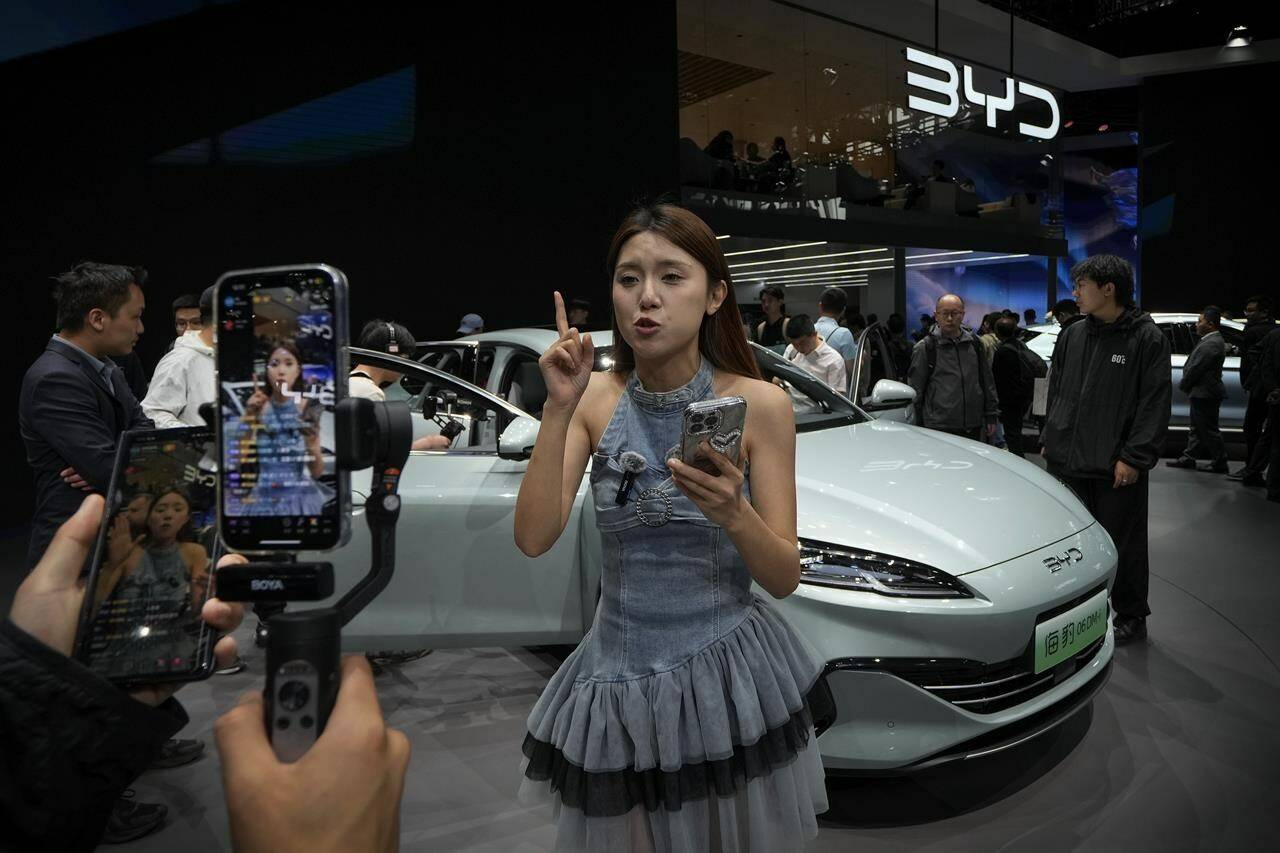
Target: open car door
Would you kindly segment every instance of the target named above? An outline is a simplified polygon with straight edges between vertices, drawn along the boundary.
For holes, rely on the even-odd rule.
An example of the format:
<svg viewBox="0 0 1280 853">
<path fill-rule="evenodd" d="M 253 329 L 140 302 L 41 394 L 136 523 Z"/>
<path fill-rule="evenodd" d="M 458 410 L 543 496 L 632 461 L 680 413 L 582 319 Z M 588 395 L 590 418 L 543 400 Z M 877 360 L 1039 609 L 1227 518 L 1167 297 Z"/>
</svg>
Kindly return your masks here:
<svg viewBox="0 0 1280 853">
<path fill-rule="evenodd" d="M 412 451 L 401 478 L 402 509 L 397 528 L 395 573 L 386 589 L 343 630 L 344 649 L 365 651 L 444 647 L 533 645 L 578 642 L 585 630 L 578 530 L 585 488 L 579 490 L 566 532 L 549 552 L 533 560 L 515 547 L 513 522 L 516 499 L 528 461 L 517 454 L 498 455 L 501 432 L 526 414 L 483 389 L 421 364 L 373 352 L 354 349 L 351 359 L 403 373 L 401 382 L 386 389 L 389 400 L 404 399 L 413 411 L 415 437 L 439 432 L 445 423 L 462 427 L 448 451 Z M 342 596 L 370 567 L 370 541 L 362 507 L 353 512 L 351 541 L 338 551 L 305 557 L 334 563 L 336 596 Z M 369 470 L 353 473 L 353 483 L 366 490 Z M 432 419 L 423 418 L 424 404 L 436 414 Z"/>
<path fill-rule="evenodd" d="M 879 322 L 865 329 L 859 340 L 854 374 L 850 383 L 850 397 L 874 419 L 910 422 L 913 416 L 914 394 L 907 383 L 910 354 L 899 352 L 890 341 L 887 331 Z"/>
</svg>

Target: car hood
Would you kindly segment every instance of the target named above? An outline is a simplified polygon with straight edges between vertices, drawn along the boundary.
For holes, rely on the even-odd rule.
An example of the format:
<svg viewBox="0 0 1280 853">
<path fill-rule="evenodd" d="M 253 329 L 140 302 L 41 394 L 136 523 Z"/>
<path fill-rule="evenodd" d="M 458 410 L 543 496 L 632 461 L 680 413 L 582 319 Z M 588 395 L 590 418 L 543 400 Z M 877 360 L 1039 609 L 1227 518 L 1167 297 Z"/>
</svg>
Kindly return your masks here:
<svg viewBox="0 0 1280 853">
<path fill-rule="evenodd" d="M 1069 490 L 1036 465 L 998 448 L 910 425 L 873 420 L 860 424 L 797 434 L 798 536 L 915 560 L 957 575 L 979 570 L 1025 554 L 1075 534 L 1095 523 L 1093 518 Z"/>
</svg>

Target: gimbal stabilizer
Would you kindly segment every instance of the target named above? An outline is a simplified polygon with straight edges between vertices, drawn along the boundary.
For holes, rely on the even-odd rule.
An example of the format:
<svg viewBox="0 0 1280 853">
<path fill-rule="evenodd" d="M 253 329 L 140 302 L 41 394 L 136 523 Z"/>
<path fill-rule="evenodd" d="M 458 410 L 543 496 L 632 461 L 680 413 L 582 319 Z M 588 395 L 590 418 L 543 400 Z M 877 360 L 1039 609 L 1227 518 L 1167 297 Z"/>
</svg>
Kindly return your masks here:
<svg viewBox="0 0 1280 853">
<path fill-rule="evenodd" d="M 341 629 L 388 585 L 395 567 L 395 528 L 400 509 L 399 480 L 412 443 L 412 420 L 405 402 L 377 403 L 366 399 L 346 398 L 338 403 L 335 410 L 336 464 L 342 470 L 355 471 L 372 466 L 372 485 L 365 506 L 372 547 L 372 564 L 369 572 L 332 607 L 276 614 L 268 620 L 265 721 L 276 755 L 288 763 L 300 758 L 324 729 L 338 691 Z M 325 563 L 288 566 L 268 562 L 236 566 L 230 592 L 220 576 L 219 596 L 227 600 L 312 600 L 326 597 L 332 589 L 332 565 Z M 261 578 L 270 578 L 275 582 L 265 585 Z M 291 586 L 291 577 L 302 582 Z"/>
</svg>

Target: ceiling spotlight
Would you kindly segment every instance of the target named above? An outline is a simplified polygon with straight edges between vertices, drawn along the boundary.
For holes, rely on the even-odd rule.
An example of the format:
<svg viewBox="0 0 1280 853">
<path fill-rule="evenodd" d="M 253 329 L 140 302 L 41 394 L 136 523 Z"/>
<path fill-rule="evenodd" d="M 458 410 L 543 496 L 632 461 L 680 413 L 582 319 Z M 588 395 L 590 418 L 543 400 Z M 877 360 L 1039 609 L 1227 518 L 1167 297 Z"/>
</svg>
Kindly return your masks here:
<svg viewBox="0 0 1280 853">
<path fill-rule="evenodd" d="M 1233 28 L 1230 32 L 1226 43 L 1226 47 L 1231 48 L 1245 47 L 1251 44 L 1252 38 L 1247 27 L 1243 26 L 1238 26 Z"/>
<path fill-rule="evenodd" d="M 1105 123 L 1098 126 L 1098 131 L 1100 133 L 1109 131 L 1109 124 Z"/>
</svg>

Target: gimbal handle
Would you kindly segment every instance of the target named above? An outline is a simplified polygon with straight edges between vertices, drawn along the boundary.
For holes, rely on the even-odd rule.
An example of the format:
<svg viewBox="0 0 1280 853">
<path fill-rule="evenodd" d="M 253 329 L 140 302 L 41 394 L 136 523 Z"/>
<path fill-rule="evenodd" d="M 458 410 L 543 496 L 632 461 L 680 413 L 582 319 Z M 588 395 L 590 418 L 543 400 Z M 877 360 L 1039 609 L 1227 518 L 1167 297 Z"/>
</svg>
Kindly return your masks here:
<svg viewBox="0 0 1280 853">
<path fill-rule="evenodd" d="M 407 404 L 399 401 L 382 403 L 356 398 L 346 398 L 337 405 L 335 422 L 338 433 L 338 466 L 349 471 L 373 465 L 370 492 L 365 504 L 366 518 L 371 533 L 372 565 L 368 573 L 334 605 L 340 615 L 341 624 L 346 625 L 387 586 L 394 571 L 395 553 L 395 528 L 401 505 L 398 487 L 402 470 L 408 458 L 412 442 L 412 417 Z"/>
<path fill-rule="evenodd" d="M 378 403 L 365 399 L 347 398 L 338 403 L 335 413 L 339 469 L 356 470 L 372 466 L 372 485 L 365 505 L 372 546 L 372 568 L 332 607 L 278 614 L 268 621 L 266 685 L 264 692 L 265 724 L 274 749 L 281 762 L 298 760 L 323 731 L 336 700 L 340 676 L 341 626 L 348 623 L 387 586 L 395 569 L 395 526 L 400 511 L 399 480 L 412 444 L 412 421 L 408 405 L 402 402 Z"/>
</svg>

